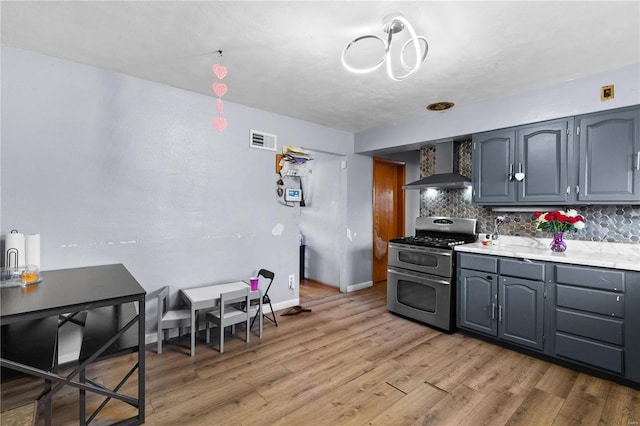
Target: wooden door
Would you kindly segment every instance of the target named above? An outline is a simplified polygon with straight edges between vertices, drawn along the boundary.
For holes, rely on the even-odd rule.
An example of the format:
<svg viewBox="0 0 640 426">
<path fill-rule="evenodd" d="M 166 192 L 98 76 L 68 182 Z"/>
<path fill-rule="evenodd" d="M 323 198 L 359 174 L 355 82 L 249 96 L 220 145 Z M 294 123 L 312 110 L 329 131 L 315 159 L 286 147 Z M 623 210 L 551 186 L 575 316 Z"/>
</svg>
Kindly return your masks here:
<svg viewBox="0 0 640 426">
<path fill-rule="evenodd" d="M 374 158 L 373 165 L 373 271 L 373 283 L 387 280 L 387 247 L 389 239 L 404 236 L 405 222 L 405 199 L 402 187 L 405 183 L 405 163 L 394 161 Z"/>
</svg>

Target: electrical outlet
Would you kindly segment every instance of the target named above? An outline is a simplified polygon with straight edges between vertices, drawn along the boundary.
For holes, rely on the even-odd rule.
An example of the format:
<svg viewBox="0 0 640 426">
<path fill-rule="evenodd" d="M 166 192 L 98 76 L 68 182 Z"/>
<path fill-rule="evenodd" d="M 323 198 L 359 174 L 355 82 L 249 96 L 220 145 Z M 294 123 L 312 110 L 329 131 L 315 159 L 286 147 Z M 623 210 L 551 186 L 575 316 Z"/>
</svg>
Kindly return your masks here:
<svg viewBox="0 0 640 426">
<path fill-rule="evenodd" d="M 290 276 L 289 274 L 289 288 L 292 289 L 294 288 L 295 280 L 295 275 L 291 274 Z"/>
</svg>

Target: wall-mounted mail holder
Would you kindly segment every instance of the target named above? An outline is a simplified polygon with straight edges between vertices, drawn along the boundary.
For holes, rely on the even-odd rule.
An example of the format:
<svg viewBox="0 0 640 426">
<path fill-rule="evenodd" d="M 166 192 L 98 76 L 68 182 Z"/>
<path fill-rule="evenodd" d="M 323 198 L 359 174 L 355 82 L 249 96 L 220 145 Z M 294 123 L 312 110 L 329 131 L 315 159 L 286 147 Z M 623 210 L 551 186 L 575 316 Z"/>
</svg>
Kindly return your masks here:
<svg viewBox="0 0 640 426">
<path fill-rule="evenodd" d="M 283 146 L 283 154 L 276 154 L 276 171 L 280 176 L 277 182 L 277 198 L 279 202 L 290 207 L 296 206 L 297 204 L 304 208 L 305 204 L 301 177 L 310 175 L 312 170 L 308 162 L 313 159 L 308 153 L 297 147 Z"/>
</svg>

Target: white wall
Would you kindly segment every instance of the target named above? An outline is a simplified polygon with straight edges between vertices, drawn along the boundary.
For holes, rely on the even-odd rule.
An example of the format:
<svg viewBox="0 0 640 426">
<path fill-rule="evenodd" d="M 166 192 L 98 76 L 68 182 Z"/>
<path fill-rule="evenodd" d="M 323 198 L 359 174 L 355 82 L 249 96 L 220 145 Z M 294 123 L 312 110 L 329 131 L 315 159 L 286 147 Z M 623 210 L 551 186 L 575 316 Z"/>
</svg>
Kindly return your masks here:
<svg viewBox="0 0 640 426">
<path fill-rule="evenodd" d="M 311 151 L 313 157 L 311 174 L 303 179 L 303 188 L 305 192 L 306 207 L 300 209 L 300 228 L 305 239 L 306 249 L 306 263 L 305 277 L 330 285 L 339 287 L 340 279 L 340 265 L 342 261 L 342 251 L 346 206 L 342 204 L 340 195 L 341 191 L 341 165 L 343 156 L 339 156 L 315 151 Z"/>
<path fill-rule="evenodd" d="M 523 124 L 640 104 L 640 63 L 622 68 L 581 78 L 507 97 L 493 99 L 475 104 L 457 106 L 450 110 L 441 112 L 433 112 L 425 111 L 423 117 L 360 132 L 355 135 L 355 152 L 362 153 L 405 146 L 427 141 L 435 141 Z M 612 84 L 615 86 L 615 99 L 602 102 L 599 94 L 601 87 Z"/>
<path fill-rule="evenodd" d="M 346 207 L 346 216 L 345 233 L 343 237 L 345 250 L 341 255 L 344 259 L 341 266 L 341 280 L 340 287 L 343 292 L 355 290 L 372 285 L 372 237 L 373 221 L 372 204 L 373 200 L 372 185 L 373 180 L 372 171 L 372 158 L 367 156 L 353 154 L 347 156 L 345 165 L 348 178 L 346 185 L 343 185 L 341 196 Z"/>
<path fill-rule="evenodd" d="M 217 112 L 214 98 L 27 51 L 2 46 L 2 53 L 1 230 L 3 236 L 12 229 L 42 235 L 42 270 L 122 262 L 148 292 L 168 284 L 174 293 L 180 288 L 247 278 L 262 267 L 275 271 L 276 279 L 270 293 L 277 309 L 298 304 L 298 288 L 288 290 L 287 275 L 298 273 L 299 208 L 288 208 L 276 202 L 275 152 L 249 148 L 249 130 L 254 129 L 278 135 L 278 145 L 302 146 L 345 155 L 353 152 L 353 134 L 226 102 L 223 115 L 230 124 L 221 134 L 210 123 Z M 369 192 L 371 182 L 357 181 Z M 343 242 L 342 251 L 350 250 Z"/>
</svg>

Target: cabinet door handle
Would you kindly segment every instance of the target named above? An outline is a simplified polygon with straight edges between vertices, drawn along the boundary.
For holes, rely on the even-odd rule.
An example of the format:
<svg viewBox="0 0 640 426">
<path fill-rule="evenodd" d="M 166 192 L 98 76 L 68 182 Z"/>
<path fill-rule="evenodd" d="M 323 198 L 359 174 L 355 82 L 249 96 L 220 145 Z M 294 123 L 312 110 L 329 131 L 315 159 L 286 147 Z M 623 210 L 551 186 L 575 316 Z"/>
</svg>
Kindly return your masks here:
<svg viewBox="0 0 640 426">
<path fill-rule="evenodd" d="M 502 311 L 503 308 L 502 305 L 499 305 L 499 309 L 498 320 L 501 324 L 503 318 Z"/>
<path fill-rule="evenodd" d="M 496 316 L 496 306 L 494 302 L 492 305 L 491 315 L 491 319 L 494 320 L 495 320 Z"/>
<path fill-rule="evenodd" d="M 509 173 L 508 180 L 511 181 L 513 180 L 514 174 L 514 164 L 512 163 L 510 163 L 509 169 Z"/>
<path fill-rule="evenodd" d="M 640 150 L 636 155 L 636 170 L 640 171 Z"/>
</svg>

